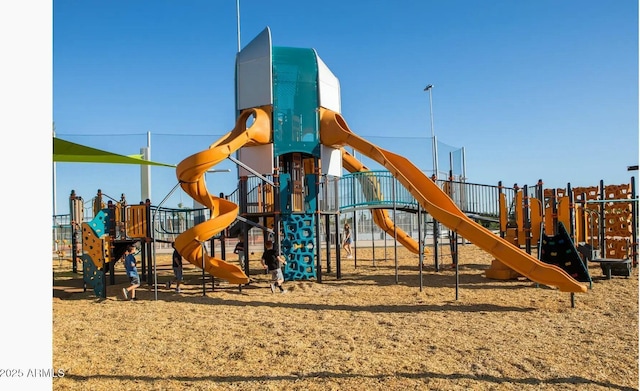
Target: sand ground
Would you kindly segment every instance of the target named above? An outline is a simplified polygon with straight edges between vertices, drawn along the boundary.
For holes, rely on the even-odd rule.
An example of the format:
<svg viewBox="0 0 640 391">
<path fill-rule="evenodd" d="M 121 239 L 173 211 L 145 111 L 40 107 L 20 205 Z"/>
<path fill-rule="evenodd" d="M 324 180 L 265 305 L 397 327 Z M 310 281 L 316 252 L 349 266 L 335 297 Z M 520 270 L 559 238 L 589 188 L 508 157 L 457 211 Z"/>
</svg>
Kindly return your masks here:
<svg viewBox="0 0 640 391">
<path fill-rule="evenodd" d="M 460 246 L 458 289 L 455 269 L 443 268 L 436 273 L 431 258 L 426 259 L 421 284 L 417 256 L 398 247 L 396 262 L 394 248 L 357 248 L 357 260 L 342 259 L 342 279 L 336 279 L 334 262 L 332 273 L 324 273 L 322 284 L 315 281 L 285 282 L 288 294 L 271 294 L 267 276 L 259 272 L 258 253 L 250 257 L 252 283 L 241 290 L 222 281 L 208 282 L 204 294 L 198 267 L 185 265 L 186 283 L 181 294 L 163 286 L 171 274 L 168 254 L 158 255 L 158 290 L 144 283 L 138 292 L 139 301 L 125 301 L 120 294 L 127 282 L 121 261 L 116 266 L 116 284 L 108 286 L 106 300 L 82 290 L 81 275 L 70 273 L 70 262 L 54 259 L 53 326 L 53 365 L 65 370 L 65 377 L 53 379 L 53 390 L 519 390 L 638 390 L 638 274 L 605 280 L 598 264 L 588 265 L 594 281 L 587 293 L 575 295 L 575 307 L 571 306 L 571 295 L 523 279 L 508 281 L 486 279 L 482 274 L 491 264 L 492 257 L 473 245 Z M 446 253 L 442 262 L 451 263 Z"/>
</svg>

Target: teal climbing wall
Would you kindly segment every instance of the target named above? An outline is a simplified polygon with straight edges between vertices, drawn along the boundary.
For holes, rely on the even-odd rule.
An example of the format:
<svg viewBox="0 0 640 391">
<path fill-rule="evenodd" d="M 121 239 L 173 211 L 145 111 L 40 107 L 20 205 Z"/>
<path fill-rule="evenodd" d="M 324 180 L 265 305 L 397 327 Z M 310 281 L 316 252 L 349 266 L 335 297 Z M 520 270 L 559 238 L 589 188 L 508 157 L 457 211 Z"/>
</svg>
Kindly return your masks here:
<svg viewBox="0 0 640 391">
<path fill-rule="evenodd" d="M 308 280 L 316 277 L 316 270 L 314 261 L 315 257 L 315 214 L 291 214 L 283 216 L 281 223 L 283 228 L 282 253 L 288 255 L 287 264 L 284 269 L 284 276 L 287 281 L 300 280 Z"/>
<path fill-rule="evenodd" d="M 107 234 L 107 230 L 110 219 L 110 211 L 107 209 L 103 209 L 87 224 L 90 232 L 83 232 L 83 253 L 82 257 L 83 267 L 83 280 L 86 285 L 92 287 L 95 295 L 99 297 L 105 297 L 105 270 L 104 266 L 106 255 L 102 238 Z"/>
</svg>

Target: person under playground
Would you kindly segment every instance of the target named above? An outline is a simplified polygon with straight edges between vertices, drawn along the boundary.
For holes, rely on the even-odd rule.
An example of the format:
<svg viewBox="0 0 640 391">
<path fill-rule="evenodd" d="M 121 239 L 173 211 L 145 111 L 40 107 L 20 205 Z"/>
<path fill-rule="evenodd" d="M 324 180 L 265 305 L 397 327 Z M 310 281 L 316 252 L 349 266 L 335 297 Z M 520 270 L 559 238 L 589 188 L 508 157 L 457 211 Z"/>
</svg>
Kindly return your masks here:
<svg viewBox="0 0 640 391">
<path fill-rule="evenodd" d="M 351 243 L 352 242 L 351 235 L 351 231 L 349 223 L 345 223 L 343 233 L 344 237 L 342 245 L 343 249 L 347 252 L 347 258 L 352 258 L 352 254 Z"/>
<path fill-rule="evenodd" d="M 175 242 L 171 243 L 173 249 L 174 249 L 172 257 L 172 269 L 174 274 L 173 278 L 166 283 L 166 288 L 170 290 L 172 282 L 176 282 L 176 286 L 175 290 L 177 293 L 181 293 L 180 285 L 181 285 L 183 278 L 183 258 L 175 247 Z"/>
<path fill-rule="evenodd" d="M 238 259 L 241 268 L 245 268 L 245 259 L 244 238 L 242 233 L 238 237 L 238 242 L 235 247 L 233 253 L 238 255 Z"/>
<path fill-rule="evenodd" d="M 288 292 L 283 287 L 284 277 L 281 268 L 281 263 L 287 264 L 284 256 L 277 254 L 273 247 L 273 241 L 268 240 L 265 245 L 266 249 L 261 258 L 262 265 L 271 275 L 270 289 L 272 293 L 275 293 L 276 286 L 282 294 Z"/>
<path fill-rule="evenodd" d="M 136 265 L 136 259 L 134 253 L 136 249 L 135 245 L 129 244 L 126 249 L 124 259 L 125 269 L 130 281 L 130 286 L 122 289 L 123 295 L 125 299 L 137 300 L 136 295 L 136 290 L 140 285 L 140 279 L 138 271 Z"/>
</svg>

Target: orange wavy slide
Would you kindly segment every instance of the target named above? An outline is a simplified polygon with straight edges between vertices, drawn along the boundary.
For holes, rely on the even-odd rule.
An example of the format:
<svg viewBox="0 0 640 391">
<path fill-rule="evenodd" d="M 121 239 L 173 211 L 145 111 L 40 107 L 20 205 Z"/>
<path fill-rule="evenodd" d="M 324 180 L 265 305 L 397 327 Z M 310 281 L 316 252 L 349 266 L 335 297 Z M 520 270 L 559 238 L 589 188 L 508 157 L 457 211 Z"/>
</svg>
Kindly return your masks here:
<svg viewBox="0 0 640 391">
<path fill-rule="evenodd" d="M 270 108 L 255 108 L 243 111 L 238 118 L 234 129 L 204 151 L 191 155 L 178 164 L 176 174 L 181 187 L 192 198 L 211 210 L 211 219 L 195 226 L 179 235 L 175 240 L 175 247 L 183 257 L 196 266 L 202 268 L 204 263 L 204 270 L 215 277 L 226 280 L 232 284 L 248 284 L 249 279 L 239 266 L 228 263 L 221 259 L 209 256 L 203 249 L 201 243 L 205 242 L 226 228 L 236 219 L 239 209 L 238 205 L 224 199 L 213 196 L 207 191 L 205 180 L 206 171 L 228 157 L 234 152 L 245 145 L 259 145 L 271 143 L 271 131 Z M 252 125 L 247 129 L 247 121 L 251 116 L 255 117 Z"/>
<path fill-rule="evenodd" d="M 396 236 L 398 241 L 406 248 L 414 254 L 419 254 L 419 243 L 415 240 L 403 230 L 395 225 L 385 209 L 372 209 L 373 221 L 384 231 L 392 237 Z M 363 176 L 359 179 L 367 201 L 381 200 L 382 196 L 380 193 L 379 184 L 376 178 Z M 352 155 L 342 148 L 342 155 L 343 167 L 350 172 L 364 172 L 371 171 Z"/>
<path fill-rule="evenodd" d="M 356 135 L 349 128 L 345 120 L 340 114 L 320 107 L 320 134 L 321 140 L 324 145 L 337 147 L 350 146 L 384 166 L 400 181 L 432 217 L 484 250 L 515 271 L 535 282 L 549 286 L 557 287 L 561 292 L 587 292 L 587 287 L 574 279 L 563 270 L 558 267 L 540 261 L 468 218 L 438 186 L 406 158 L 380 148 Z"/>
</svg>

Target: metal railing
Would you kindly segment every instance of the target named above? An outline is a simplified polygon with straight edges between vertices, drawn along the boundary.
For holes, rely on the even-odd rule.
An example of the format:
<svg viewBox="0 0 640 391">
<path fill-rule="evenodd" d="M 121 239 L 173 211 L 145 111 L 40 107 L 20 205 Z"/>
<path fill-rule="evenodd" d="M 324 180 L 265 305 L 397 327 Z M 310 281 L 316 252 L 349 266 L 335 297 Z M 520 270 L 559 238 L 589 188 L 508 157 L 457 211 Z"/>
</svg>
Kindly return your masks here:
<svg viewBox="0 0 640 391">
<path fill-rule="evenodd" d="M 318 196 L 319 207 L 322 212 L 331 213 L 347 213 L 351 211 L 377 208 L 396 209 L 398 225 L 408 232 L 417 231 L 417 216 L 418 202 L 400 182 L 387 171 L 369 171 L 344 175 L 343 177 L 322 176 L 319 183 Z M 445 190 L 458 207 L 465 213 L 498 220 L 500 213 L 499 200 L 500 186 L 470 183 L 459 181 L 436 180 L 437 185 Z M 161 241 L 173 241 L 178 234 L 210 218 L 210 212 L 207 208 L 197 209 L 177 209 L 151 206 L 151 213 L 156 215 L 152 232 L 153 237 Z M 274 212 L 275 188 L 260 178 L 252 176 L 247 179 L 247 214 L 265 214 Z M 71 232 L 69 215 L 54 215 L 53 237 L 54 241 L 71 240 Z M 233 203 L 240 204 L 240 188 L 224 197 Z M 514 198 L 516 189 L 504 186 L 502 189 L 510 203 Z M 365 224 L 360 227 L 375 236 L 374 229 L 363 228 L 368 225 L 369 218 L 363 215 L 357 215 L 364 219 Z M 509 213 L 513 213 L 513 204 L 508 207 Z M 273 176 L 266 176 L 269 180 L 273 180 Z M 85 217 L 85 222 L 92 219 Z M 85 216 L 92 215 L 86 212 Z"/>
</svg>

